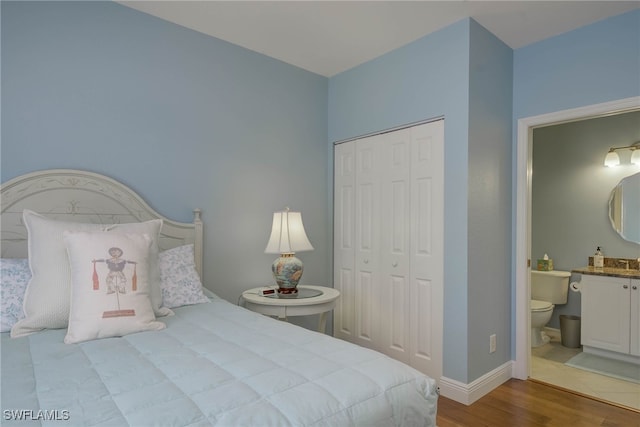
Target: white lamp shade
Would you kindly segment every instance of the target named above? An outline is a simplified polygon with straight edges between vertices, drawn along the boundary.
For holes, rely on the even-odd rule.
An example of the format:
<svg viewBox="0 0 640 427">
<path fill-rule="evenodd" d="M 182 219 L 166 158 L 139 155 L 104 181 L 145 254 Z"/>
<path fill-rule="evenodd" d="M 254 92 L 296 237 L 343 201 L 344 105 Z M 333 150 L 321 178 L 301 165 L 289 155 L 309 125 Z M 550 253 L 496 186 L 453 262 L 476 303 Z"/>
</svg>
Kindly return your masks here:
<svg viewBox="0 0 640 427">
<path fill-rule="evenodd" d="M 637 148 L 632 151 L 631 159 L 630 162 L 635 165 L 640 165 L 640 148 Z"/>
<path fill-rule="evenodd" d="M 279 212 L 275 212 L 273 216 L 272 231 L 266 248 L 264 253 L 279 254 L 293 253 L 303 251 L 309 251 L 314 249 L 309 240 L 305 232 L 300 212 L 293 212 L 286 210 Z"/>
<path fill-rule="evenodd" d="M 614 151 L 609 151 L 606 156 L 604 161 L 604 165 L 608 167 L 612 167 L 617 166 L 620 164 L 620 159 L 618 154 Z"/>
</svg>

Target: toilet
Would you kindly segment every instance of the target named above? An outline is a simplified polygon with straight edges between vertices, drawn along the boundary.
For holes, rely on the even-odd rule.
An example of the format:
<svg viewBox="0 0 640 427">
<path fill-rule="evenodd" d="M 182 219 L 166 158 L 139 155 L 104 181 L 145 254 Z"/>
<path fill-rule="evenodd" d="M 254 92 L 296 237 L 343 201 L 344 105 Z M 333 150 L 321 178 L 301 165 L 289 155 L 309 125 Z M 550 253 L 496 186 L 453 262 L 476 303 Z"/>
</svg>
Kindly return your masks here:
<svg viewBox="0 0 640 427">
<path fill-rule="evenodd" d="M 531 347 L 538 347 L 548 343 L 550 339 L 543 331 L 544 326 L 550 321 L 555 304 L 567 304 L 569 284 L 571 273 L 567 271 L 543 271 L 531 270 L 531 299 L 530 303 L 531 317 Z"/>
</svg>

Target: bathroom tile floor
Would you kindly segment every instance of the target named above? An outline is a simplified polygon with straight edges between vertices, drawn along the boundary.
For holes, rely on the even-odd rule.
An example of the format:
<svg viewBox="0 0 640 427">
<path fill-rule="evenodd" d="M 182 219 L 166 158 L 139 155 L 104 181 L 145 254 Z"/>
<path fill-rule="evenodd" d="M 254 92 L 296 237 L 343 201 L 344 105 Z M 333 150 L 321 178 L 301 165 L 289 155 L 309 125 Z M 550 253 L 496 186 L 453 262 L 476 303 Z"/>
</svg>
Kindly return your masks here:
<svg viewBox="0 0 640 427">
<path fill-rule="evenodd" d="M 565 365 L 564 363 L 583 350 L 563 347 L 558 339 L 552 337 L 551 341 L 543 346 L 532 348 L 531 367 L 531 378 L 543 382 L 564 388 L 640 411 L 640 384 L 635 383 L 593 373 Z"/>
</svg>

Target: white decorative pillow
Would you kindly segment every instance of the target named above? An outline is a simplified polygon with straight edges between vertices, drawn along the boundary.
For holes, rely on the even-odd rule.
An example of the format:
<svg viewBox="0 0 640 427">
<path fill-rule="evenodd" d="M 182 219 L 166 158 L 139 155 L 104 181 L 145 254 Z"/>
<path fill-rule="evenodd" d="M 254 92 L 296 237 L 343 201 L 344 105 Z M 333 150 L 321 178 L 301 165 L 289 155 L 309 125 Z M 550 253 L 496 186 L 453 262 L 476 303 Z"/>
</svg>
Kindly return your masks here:
<svg viewBox="0 0 640 427">
<path fill-rule="evenodd" d="M 194 254 L 194 246 L 191 244 L 173 248 L 159 253 L 159 264 L 163 302 L 164 307 L 174 308 L 186 305 L 190 305 L 210 302 L 208 298 L 204 295 L 201 281 L 195 267 Z"/>
<path fill-rule="evenodd" d="M 0 261 L 0 279 L 1 277 L 0 292 L 1 311 L 0 316 L 0 332 L 8 332 L 17 321 L 24 318 L 23 303 L 25 291 L 31 276 L 27 259 L 18 259 L 2 258 Z"/>
<path fill-rule="evenodd" d="M 24 312 L 26 317 L 15 324 L 10 332 L 12 337 L 22 336 L 45 329 L 67 328 L 69 313 L 70 280 L 71 276 L 67 254 L 63 240 L 63 231 L 112 231 L 138 233 L 145 233 L 152 237 L 151 256 L 151 297 L 154 310 L 158 316 L 172 314 L 171 310 L 161 307 L 162 299 L 159 272 L 157 265 L 157 242 L 162 223 L 160 219 L 138 223 L 107 225 L 58 221 L 51 219 L 29 210 L 23 210 L 23 220 L 28 232 L 28 247 L 29 261 L 32 277 L 27 287 L 24 299 Z"/>
<path fill-rule="evenodd" d="M 137 234 L 114 232 L 68 232 L 64 233 L 63 239 L 68 252 L 72 278 L 70 311 L 68 330 L 64 340 L 67 344 L 102 338 L 120 336 L 143 331 L 165 329 L 165 323 L 156 321 L 150 297 L 150 263 L 152 240 L 148 234 Z"/>
</svg>

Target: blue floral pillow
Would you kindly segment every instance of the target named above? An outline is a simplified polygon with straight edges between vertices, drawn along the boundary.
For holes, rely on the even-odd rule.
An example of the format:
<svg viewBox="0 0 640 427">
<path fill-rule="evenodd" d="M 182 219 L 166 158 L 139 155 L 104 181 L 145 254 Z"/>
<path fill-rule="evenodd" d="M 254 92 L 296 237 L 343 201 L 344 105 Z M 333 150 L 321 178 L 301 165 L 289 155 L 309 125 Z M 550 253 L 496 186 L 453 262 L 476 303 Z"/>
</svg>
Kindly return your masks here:
<svg viewBox="0 0 640 427">
<path fill-rule="evenodd" d="M 29 266 L 28 259 L 20 259 L 2 258 L 0 261 L 0 276 L 1 280 L 0 291 L 1 310 L 0 317 L 0 332 L 8 332 L 17 321 L 25 317 L 23 306 L 23 302 L 26 289 L 28 283 L 31 278 L 31 274 Z"/>
<path fill-rule="evenodd" d="M 164 251 L 159 254 L 159 263 L 162 295 L 164 307 L 175 308 L 182 306 L 209 302 L 209 299 L 204 295 L 201 280 L 195 268 L 194 253 L 194 246 L 191 244 L 174 248 Z"/>
</svg>

